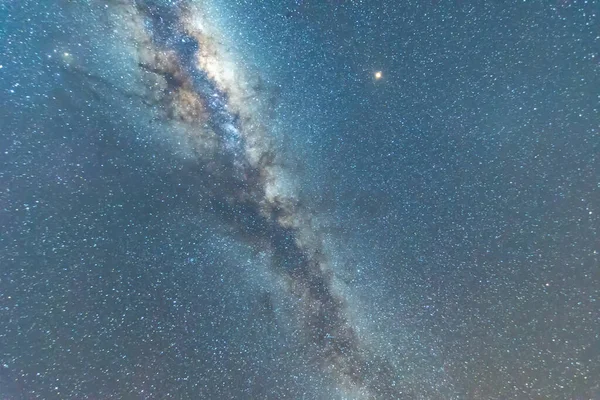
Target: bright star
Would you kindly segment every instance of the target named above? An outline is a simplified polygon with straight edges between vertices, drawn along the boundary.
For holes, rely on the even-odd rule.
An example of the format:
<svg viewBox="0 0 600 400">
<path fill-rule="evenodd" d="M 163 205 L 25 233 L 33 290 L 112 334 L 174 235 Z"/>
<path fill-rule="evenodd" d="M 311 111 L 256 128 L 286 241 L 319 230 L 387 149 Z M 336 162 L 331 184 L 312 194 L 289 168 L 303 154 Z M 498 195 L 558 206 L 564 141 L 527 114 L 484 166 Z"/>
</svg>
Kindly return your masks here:
<svg viewBox="0 0 600 400">
<path fill-rule="evenodd" d="M 378 80 L 382 78 L 382 72 L 380 71 L 376 71 L 378 72 L 375 72 L 374 76 L 376 80 Z"/>
</svg>

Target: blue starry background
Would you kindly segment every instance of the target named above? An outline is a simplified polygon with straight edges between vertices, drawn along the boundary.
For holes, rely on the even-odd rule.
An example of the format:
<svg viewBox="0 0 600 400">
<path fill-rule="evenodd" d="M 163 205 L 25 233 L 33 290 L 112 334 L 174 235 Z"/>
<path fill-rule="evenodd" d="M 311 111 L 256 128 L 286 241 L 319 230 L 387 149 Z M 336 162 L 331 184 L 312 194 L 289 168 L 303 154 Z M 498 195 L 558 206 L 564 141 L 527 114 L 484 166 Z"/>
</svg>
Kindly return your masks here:
<svg viewBox="0 0 600 400">
<path fill-rule="evenodd" d="M 231 37 L 240 58 L 259 74 L 272 94 L 274 138 L 296 176 L 306 206 L 321 219 L 338 275 L 362 302 L 372 335 L 402 363 L 402 373 L 413 378 L 426 399 L 600 399 L 600 3 L 593 1 L 470 2 L 466 1 L 221 1 L 217 2 L 224 34 Z M 154 121 L 136 96 L 135 65 L 101 2 L 7 1 L 0 3 L 0 163 L 0 396 L 7 399 L 158 398 L 343 398 L 309 359 L 295 353 L 296 344 L 281 325 L 276 292 L 258 267 L 264 254 L 236 236 L 222 211 L 215 211 L 207 195 L 208 182 L 170 146 L 168 128 Z"/>
</svg>

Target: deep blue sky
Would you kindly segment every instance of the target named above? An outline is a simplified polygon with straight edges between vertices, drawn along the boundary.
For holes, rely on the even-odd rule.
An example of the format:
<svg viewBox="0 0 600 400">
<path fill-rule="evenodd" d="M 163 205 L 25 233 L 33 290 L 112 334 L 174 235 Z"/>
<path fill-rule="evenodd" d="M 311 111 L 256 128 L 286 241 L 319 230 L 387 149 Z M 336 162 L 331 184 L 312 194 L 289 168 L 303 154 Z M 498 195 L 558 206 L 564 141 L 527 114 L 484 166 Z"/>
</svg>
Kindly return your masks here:
<svg viewBox="0 0 600 400">
<path fill-rule="evenodd" d="M 350 317 L 374 354 L 389 359 L 399 382 L 422 399 L 594 399 L 600 396 L 600 82 L 600 3 L 594 1 L 469 2 L 465 1 L 214 1 L 209 7 L 238 64 L 258 83 L 253 101 L 268 105 L 260 120 L 275 143 L 274 151 L 297 191 L 302 215 L 309 216 L 331 268 L 343 286 Z M 222 205 L 239 194 L 232 180 L 213 175 L 180 144 L 179 126 L 170 119 L 159 119 L 141 81 L 135 44 L 127 42 L 127 19 L 116 19 L 115 3 L 7 1 L 0 7 L 0 97 L 0 395 L 10 398 L 213 398 L 326 399 L 344 397 L 292 327 L 298 299 L 285 290 L 269 265 L 290 263 L 255 225 L 266 224 L 249 205 Z"/>
</svg>

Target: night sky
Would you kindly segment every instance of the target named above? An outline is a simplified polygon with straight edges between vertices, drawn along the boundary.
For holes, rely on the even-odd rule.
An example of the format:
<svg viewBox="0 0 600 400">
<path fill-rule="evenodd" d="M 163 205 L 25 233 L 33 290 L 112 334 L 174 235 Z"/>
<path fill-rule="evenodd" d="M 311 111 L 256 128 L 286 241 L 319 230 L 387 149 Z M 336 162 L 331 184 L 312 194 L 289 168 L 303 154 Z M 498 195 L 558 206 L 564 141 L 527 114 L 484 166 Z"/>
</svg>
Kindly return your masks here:
<svg viewBox="0 0 600 400">
<path fill-rule="evenodd" d="M 517 399 L 600 400 L 600 2 L 595 0 L 502 1 L 284 0 L 0 0 L 0 399 Z"/>
</svg>

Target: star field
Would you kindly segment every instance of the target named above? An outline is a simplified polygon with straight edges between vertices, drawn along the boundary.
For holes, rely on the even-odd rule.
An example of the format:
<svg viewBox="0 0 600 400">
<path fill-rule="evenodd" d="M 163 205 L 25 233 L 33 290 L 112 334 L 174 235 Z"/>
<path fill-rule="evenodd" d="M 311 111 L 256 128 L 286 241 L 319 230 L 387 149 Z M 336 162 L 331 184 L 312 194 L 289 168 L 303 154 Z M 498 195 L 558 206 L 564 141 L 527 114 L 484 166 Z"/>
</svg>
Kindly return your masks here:
<svg viewBox="0 0 600 400">
<path fill-rule="evenodd" d="M 0 8 L 0 125 L 0 398 L 13 399 L 597 399 L 600 395 L 600 43 L 598 1 L 502 2 L 373 1 L 135 0 L 34 2 L 1 2 Z"/>
</svg>

